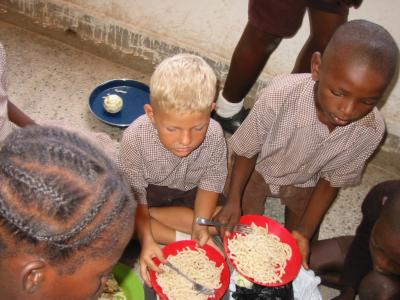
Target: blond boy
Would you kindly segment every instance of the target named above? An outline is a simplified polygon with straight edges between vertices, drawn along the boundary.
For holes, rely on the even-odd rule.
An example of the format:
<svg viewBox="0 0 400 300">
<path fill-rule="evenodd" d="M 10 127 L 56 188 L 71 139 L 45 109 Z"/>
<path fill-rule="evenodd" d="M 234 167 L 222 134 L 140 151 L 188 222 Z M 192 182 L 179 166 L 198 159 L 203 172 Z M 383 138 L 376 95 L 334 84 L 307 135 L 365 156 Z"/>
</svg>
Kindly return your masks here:
<svg viewBox="0 0 400 300">
<path fill-rule="evenodd" d="M 157 257 L 164 260 L 158 243 L 167 244 L 179 239 L 188 234 L 201 245 L 211 243 L 208 229 L 194 223 L 194 217 L 211 218 L 215 212 L 227 175 L 227 154 L 226 145 L 222 130 L 218 123 L 209 117 L 215 105 L 214 101 L 216 90 L 216 76 L 208 64 L 200 57 L 188 54 L 180 54 L 165 60 L 157 67 L 151 79 L 150 86 L 151 102 L 144 107 L 146 114 L 140 117 L 127 128 L 123 135 L 119 159 L 120 168 L 128 180 L 138 202 L 136 229 L 142 248 L 140 258 L 141 274 L 146 283 L 150 285 L 147 275 L 147 267 L 160 271 L 153 263 L 152 258 Z"/>
</svg>

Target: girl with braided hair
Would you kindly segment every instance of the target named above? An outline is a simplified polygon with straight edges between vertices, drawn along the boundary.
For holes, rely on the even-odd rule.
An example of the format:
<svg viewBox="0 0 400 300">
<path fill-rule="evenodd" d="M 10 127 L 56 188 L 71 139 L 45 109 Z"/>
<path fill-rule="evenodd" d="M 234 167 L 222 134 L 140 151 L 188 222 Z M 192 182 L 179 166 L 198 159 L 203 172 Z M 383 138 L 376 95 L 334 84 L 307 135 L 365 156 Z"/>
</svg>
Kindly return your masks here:
<svg viewBox="0 0 400 300">
<path fill-rule="evenodd" d="M 64 300 L 97 299 L 114 266 L 117 262 L 132 235 L 134 224 L 135 203 L 124 180 L 104 153 L 76 134 L 57 128 L 33 126 L 28 128 L 16 130 L 8 136 L 0 152 L 0 290 L 2 299 L 29 299 Z"/>
</svg>

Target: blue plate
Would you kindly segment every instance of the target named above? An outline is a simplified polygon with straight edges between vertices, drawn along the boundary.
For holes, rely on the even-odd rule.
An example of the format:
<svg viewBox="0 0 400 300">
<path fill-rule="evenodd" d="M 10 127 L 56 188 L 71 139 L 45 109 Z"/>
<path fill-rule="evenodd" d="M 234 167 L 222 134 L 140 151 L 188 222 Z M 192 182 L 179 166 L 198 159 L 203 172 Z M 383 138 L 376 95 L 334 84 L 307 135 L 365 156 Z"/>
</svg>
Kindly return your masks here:
<svg viewBox="0 0 400 300">
<path fill-rule="evenodd" d="M 94 89 L 90 95 L 89 100 L 89 107 L 92 113 L 100 120 L 110 125 L 121 127 L 127 127 L 138 117 L 144 113 L 144 105 L 150 103 L 149 88 L 146 84 L 134 80 L 124 79 L 119 79 L 115 80 L 111 80 L 101 84 Z M 103 104 L 104 97 L 110 94 L 115 94 L 119 96 L 123 99 L 123 106 L 120 112 L 116 113 L 109 113 L 104 109 Z"/>
</svg>

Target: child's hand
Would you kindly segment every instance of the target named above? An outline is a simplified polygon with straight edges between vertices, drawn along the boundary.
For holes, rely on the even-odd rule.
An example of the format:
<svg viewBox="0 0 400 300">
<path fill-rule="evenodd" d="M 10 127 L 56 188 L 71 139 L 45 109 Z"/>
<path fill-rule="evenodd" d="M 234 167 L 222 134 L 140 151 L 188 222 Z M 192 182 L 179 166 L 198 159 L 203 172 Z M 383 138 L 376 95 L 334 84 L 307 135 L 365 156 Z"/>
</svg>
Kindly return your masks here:
<svg viewBox="0 0 400 300">
<path fill-rule="evenodd" d="M 204 245 L 209 241 L 210 237 L 209 233 L 206 227 L 196 224 L 194 224 L 192 230 L 192 240 L 194 240 L 199 244 L 197 245 L 202 246 Z"/>
<path fill-rule="evenodd" d="M 151 288 L 151 283 L 149 279 L 148 268 L 159 273 L 164 271 L 156 265 L 153 260 L 154 257 L 157 257 L 161 262 L 165 262 L 165 259 L 160 247 L 154 240 L 148 241 L 143 243 L 143 245 L 139 259 L 141 276 L 146 284 Z"/>
<path fill-rule="evenodd" d="M 199 246 L 203 246 L 203 245 L 207 244 L 212 247 L 216 250 L 223 256 L 225 257 L 225 253 L 217 246 L 211 237 L 207 229 L 205 229 L 201 228 L 197 230 L 193 229 L 192 238 L 192 239 L 196 241 Z M 197 238 L 195 237 L 196 235 L 197 237 Z"/>
<path fill-rule="evenodd" d="M 238 224 L 240 219 L 241 213 L 240 205 L 238 205 L 232 201 L 228 201 L 222 208 L 214 217 L 213 220 L 220 222 L 222 224 L 227 225 L 223 227 L 220 227 L 219 231 L 220 235 L 222 238 L 226 235 L 230 235 L 230 232 L 234 226 Z"/>
<path fill-rule="evenodd" d="M 302 264 L 303 266 L 306 270 L 309 269 L 308 263 L 309 257 L 310 252 L 309 239 L 299 232 L 295 230 L 291 232 L 293 236 L 297 242 L 302 259 Z"/>
</svg>

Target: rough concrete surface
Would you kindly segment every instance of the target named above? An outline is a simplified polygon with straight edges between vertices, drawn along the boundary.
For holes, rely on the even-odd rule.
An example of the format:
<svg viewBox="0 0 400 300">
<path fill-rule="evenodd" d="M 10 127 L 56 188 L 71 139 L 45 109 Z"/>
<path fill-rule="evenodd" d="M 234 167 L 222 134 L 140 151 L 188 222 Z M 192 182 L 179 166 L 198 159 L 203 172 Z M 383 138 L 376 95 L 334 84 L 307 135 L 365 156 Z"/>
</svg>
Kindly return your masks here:
<svg viewBox="0 0 400 300">
<path fill-rule="evenodd" d="M 88 109 L 88 98 L 90 93 L 99 83 L 118 78 L 129 78 L 148 83 L 150 75 L 148 71 L 144 72 L 140 68 L 134 69 L 106 60 L 70 46 L 4 22 L 0 21 L 0 41 L 5 47 L 7 53 L 8 63 L 9 95 L 11 100 L 34 119 L 39 120 L 51 119 L 70 123 L 78 127 L 96 131 L 106 132 L 111 136 L 117 146 L 122 130 L 105 124 L 95 118 Z M 368 190 L 375 184 L 384 180 L 400 178 L 399 153 L 380 151 L 368 165 L 360 185 L 342 190 L 324 220 L 319 237 L 326 238 L 338 235 L 353 233 L 360 220 L 360 204 Z M 272 199 L 268 202 L 266 214 L 282 221 L 282 207 L 276 199 Z M 338 291 L 322 287 L 323 299 L 331 299 Z"/>
</svg>

